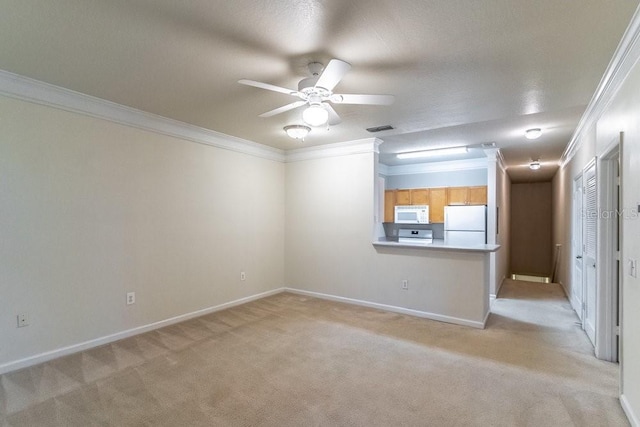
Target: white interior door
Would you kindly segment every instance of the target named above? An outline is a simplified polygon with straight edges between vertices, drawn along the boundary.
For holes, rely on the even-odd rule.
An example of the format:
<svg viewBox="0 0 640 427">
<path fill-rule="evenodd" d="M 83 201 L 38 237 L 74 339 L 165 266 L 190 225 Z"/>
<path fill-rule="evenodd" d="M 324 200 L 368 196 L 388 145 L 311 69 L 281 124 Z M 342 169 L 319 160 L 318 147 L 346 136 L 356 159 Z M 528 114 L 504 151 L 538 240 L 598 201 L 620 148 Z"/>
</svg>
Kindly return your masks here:
<svg viewBox="0 0 640 427">
<path fill-rule="evenodd" d="M 573 267 L 573 276 L 571 292 L 571 302 L 580 320 L 583 321 L 584 316 L 583 291 L 584 284 L 583 281 L 583 241 L 582 237 L 583 233 L 583 197 L 582 174 L 574 180 L 573 199 L 573 222 L 572 239 Z"/>
<path fill-rule="evenodd" d="M 584 287 L 584 317 L 583 322 L 584 328 L 591 341 L 595 346 L 596 304 L 596 238 L 598 214 L 597 205 L 597 192 L 596 167 L 594 161 L 583 171 L 584 181 L 584 198 L 583 241 L 583 261 Z"/>
<path fill-rule="evenodd" d="M 598 209 L 602 214 L 598 217 L 597 230 L 597 280 L 596 288 L 597 292 L 596 303 L 597 310 L 596 321 L 596 340 L 595 353 L 597 358 L 614 362 L 618 362 L 618 342 L 620 275 L 620 217 L 621 210 L 619 202 L 621 183 L 619 171 L 619 149 L 622 135 L 612 141 L 611 150 L 603 155 L 597 164 L 597 179 Z"/>
</svg>

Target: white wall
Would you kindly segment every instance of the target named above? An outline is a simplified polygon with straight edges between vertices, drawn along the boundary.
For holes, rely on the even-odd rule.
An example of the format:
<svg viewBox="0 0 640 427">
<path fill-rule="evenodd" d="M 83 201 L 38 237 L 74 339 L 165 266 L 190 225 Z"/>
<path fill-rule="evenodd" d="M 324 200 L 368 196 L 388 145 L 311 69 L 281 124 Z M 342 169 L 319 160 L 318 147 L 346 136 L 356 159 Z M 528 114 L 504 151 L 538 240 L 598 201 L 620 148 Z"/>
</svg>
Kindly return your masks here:
<svg viewBox="0 0 640 427">
<path fill-rule="evenodd" d="M 25 358 L 279 288 L 284 284 L 284 162 L 273 161 L 153 133 L 99 119 L 0 96 L 0 320 L 0 368 Z M 16 329 L 16 314 L 28 313 L 30 326 Z M 125 292 L 136 291 L 137 303 L 125 306 Z M 247 271 L 247 281 L 239 281 L 240 270 Z"/>
<path fill-rule="evenodd" d="M 385 185 L 386 189 L 413 188 L 444 187 L 471 186 L 476 186 L 487 185 L 487 167 L 480 169 L 476 169 L 452 171 L 445 171 L 391 175 L 387 176 Z"/>
<path fill-rule="evenodd" d="M 572 301 L 573 291 L 573 284 L 571 278 L 571 264 L 573 259 L 572 248 L 571 220 L 572 210 L 572 183 L 570 166 L 566 168 L 560 168 L 554 177 L 552 183 L 552 245 L 560 244 L 560 251 L 558 263 L 556 269 L 556 276 L 555 281 L 563 287 L 567 296 L 576 310 L 575 302 Z"/>
<path fill-rule="evenodd" d="M 625 133 L 622 146 L 622 205 L 623 209 L 621 258 L 622 266 L 622 313 L 621 317 L 622 337 L 621 368 L 622 404 L 634 425 L 640 425 L 640 341 L 637 336 L 640 329 L 640 279 L 629 276 L 627 261 L 631 259 L 640 259 L 640 218 L 633 214 L 640 200 L 640 182 L 637 175 L 640 170 L 640 91 L 640 65 L 636 64 L 595 124 L 584 131 L 580 141 L 580 148 L 572 159 L 556 176 L 553 181 L 554 195 L 554 243 L 563 243 L 563 253 L 559 274 L 568 294 L 572 295 L 575 287 L 571 275 L 572 260 L 571 247 L 572 220 L 571 213 L 572 182 L 591 158 L 604 154 L 621 131 Z"/>
<path fill-rule="evenodd" d="M 501 168 L 497 168 L 496 175 L 496 191 L 497 205 L 499 209 L 496 241 L 501 247 L 496 253 L 496 276 L 495 289 L 490 290 L 493 296 L 498 294 L 505 278 L 509 276 L 510 236 L 510 205 L 511 181 L 505 170 Z"/>
<path fill-rule="evenodd" d="M 623 210 L 621 263 L 622 267 L 622 348 L 622 390 L 623 400 L 628 403 L 629 408 L 634 415 L 636 426 L 640 420 L 640 340 L 638 336 L 640 329 L 640 278 L 630 276 L 627 261 L 631 259 L 640 260 L 640 219 L 635 213 L 640 202 L 640 183 L 638 179 L 640 168 L 640 99 L 640 65 L 637 64 L 597 124 L 596 153 L 603 153 L 618 136 L 619 132 L 624 132 L 624 140 L 622 146 L 622 206 Z"/>
<path fill-rule="evenodd" d="M 573 251 L 572 243 L 573 211 L 573 183 L 575 178 L 581 174 L 583 169 L 596 154 L 596 127 L 594 123 L 581 133 L 581 148 L 566 166 L 558 170 L 552 182 L 552 251 L 557 243 L 561 245 L 556 281 L 562 285 L 575 310 L 579 309 L 575 294 L 576 290 L 572 276 L 573 261 L 576 255 Z"/>
<path fill-rule="evenodd" d="M 331 157 L 287 163 L 286 170 L 287 215 L 286 228 L 286 283 L 288 287 L 310 292 L 396 307 L 482 323 L 489 305 L 480 307 L 478 301 L 482 302 L 488 293 L 488 256 L 483 253 L 464 253 L 418 249 L 376 248 L 372 245 L 374 222 L 374 189 L 376 156 L 373 152 L 336 157 Z M 409 279 L 409 290 L 401 290 L 402 279 Z"/>
</svg>

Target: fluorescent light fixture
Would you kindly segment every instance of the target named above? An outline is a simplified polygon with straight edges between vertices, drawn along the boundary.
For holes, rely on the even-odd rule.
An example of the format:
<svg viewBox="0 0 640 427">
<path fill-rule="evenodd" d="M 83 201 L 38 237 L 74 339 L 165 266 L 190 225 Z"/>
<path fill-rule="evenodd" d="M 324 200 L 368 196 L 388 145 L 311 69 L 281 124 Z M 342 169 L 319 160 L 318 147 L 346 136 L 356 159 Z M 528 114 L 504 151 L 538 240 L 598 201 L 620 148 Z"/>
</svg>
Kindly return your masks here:
<svg viewBox="0 0 640 427">
<path fill-rule="evenodd" d="M 539 170 L 541 167 L 541 163 L 538 161 L 540 160 L 537 160 L 533 161 L 529 164 L 529 168 L 532 170 Z"/>
<path fill-rule="evenodd" d="M 304 111 L 302 115 L 304 121 L 311 126 L 321 126 L 327 123 L 329 116 L 329 112 L 320 104 L 312 104 L 306 109 Z"/>
<path fill-rule="evenodd" d="M 539 138 L 542 134 L 542 130 L 539 128 L 532 128 L 534 129 L 529 129 L 525 131 L 525 137 L 528 139 L 533 140 Z"/>
<path fill-rule="evenodd" d="M 438 149 L 410 152 L 397 154 L 397 159 L 404 159 L 419 158 L 428 157 L 443 156 L 460 154 L 464 154 L 468 152 L 468 147 L 452 147 L 450 148 Z"/>
</svg>

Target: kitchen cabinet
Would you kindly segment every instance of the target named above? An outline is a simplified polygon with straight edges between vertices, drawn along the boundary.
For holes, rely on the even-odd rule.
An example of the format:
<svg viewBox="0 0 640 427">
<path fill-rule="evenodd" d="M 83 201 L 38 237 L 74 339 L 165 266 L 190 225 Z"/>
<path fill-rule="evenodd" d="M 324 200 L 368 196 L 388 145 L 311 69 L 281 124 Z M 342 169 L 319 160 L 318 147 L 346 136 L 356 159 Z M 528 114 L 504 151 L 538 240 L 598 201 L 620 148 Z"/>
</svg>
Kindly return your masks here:
<svg viewBox="0 0 640 427">
<path fill-rule="evenodd" d="M 446 187 L 447 197 L 447 205 L 466 205 L 468 197 L 468 187 Z"/>
<path fill-rule="evenodd" d="M 473 186 L 469 187 L 447 187 L 447 205 L 483 205 L 487 204 L 487 186 Z"/>
<path fill-rule="evenodd" d="M 410 189 L 411 201 L 410 205 L 429 205 L 430 201 L 429 197 L 430 189 L 426 188 L 419 189 Z"/>
<path fill-rule="evenodd" d="M 473 205 L 487 205 L 487 186 L 476 186 L 474 187 L 468 187 L 468 203 L 466 204 Z"/>
<path fill-rule="evenodd" d="M 429 214 L 431 223 L 444 223 L 444 207 L 446 204 L 446 199 L 447 195 L 446 188 L 430 188 Z"/>
<path fill-rule="evenodd" d="M 397 189 L 399 190 L 395 190 L 395 205 L 410 205 L 411 203 L 411 190 L 409 189 Z"/>
<path fill-rule="evenodd" d="M 384 209 L 384 222 L 394 222 L 394 209 L 396 205 L 429 205 L 429 189 L 425 188 L 420 189 L 409 189 L 385 190 Z"/>
<path fill-rule="evenodd" d="M 395 195 L 395 190 L 385 190 L 384 207 L 384 222 L 394 222 Z"/>
<path fill-rule="evenodd" d="M 470 186 L 466 187 L 449 187 L 408 189 L 385 190 L 384 222 L 394 222 L 394 209 L 396 205 L 429 205 L 429 215 L 431 223 L 444 223 L 444 207 L 447 205 L 483 205 L 487 204 L 487 186 Z"/>
</svg>

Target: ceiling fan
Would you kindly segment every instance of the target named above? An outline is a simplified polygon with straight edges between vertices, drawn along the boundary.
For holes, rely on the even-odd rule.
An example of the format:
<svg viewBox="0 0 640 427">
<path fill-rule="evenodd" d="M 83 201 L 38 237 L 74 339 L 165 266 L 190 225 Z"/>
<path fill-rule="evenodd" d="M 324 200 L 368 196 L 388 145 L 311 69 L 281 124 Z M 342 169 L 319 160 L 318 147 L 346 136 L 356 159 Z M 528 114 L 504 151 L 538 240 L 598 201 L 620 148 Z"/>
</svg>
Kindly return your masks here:
<svg viewBox="0 0 640 427">
<path fill-rule="evenodd" d="M 294 90 L 252 80 L 242 79 L 237 82 L 241 84 L 287 94 L 299 98 L 299 100 L 259 115 L 264 118 L 273 116 L 308 104 L 308 106 L 303 113 L 303 121 L 312 126 L 320 126 L 327 124 L 334 125 L 340 123 L 341 119 L 330 103 L 343 104 L 388 105 L 393 103 L 395 99 L 394 95 L 340 94 L 333 93 L 334 88 L 351 68 L 349 63 L 333 58 L 326 67 L 317 62 L 313 62 L 308 65 L 311 76 L 300 81 L 297 90 Z"/>
</svg>

